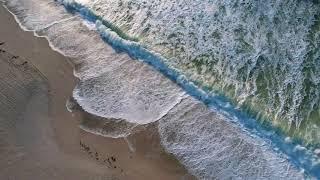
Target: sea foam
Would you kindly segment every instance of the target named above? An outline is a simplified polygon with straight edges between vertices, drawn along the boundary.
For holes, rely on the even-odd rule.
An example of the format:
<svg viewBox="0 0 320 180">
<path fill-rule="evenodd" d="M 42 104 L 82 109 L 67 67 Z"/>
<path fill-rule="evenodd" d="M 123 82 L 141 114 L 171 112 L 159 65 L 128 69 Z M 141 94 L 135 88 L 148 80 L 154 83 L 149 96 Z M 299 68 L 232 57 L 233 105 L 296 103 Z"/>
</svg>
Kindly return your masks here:
<svg viewBox="0 0 320 180">
<path fill-rule="evenodd" d="M 74 91 L 74 96 L 81 106 L 90 113 L 110 119 L 114 118 L 133 123 L 143 124 L 158 121 L 161 141 L 166 150 L 174 154 L 189 170 L 193 174 L 202 179 L 223 178 L 231 177 L 243 179 L 253 178 L 266 179 L 271 177 L 275 179 L 303 179 L 303 174 L 288 160 L 286 155 L 273 150 L 267 139 L 261 138 L 241 128 L 238 123 L 234 123 L 221 111 L 214 112 L 194 98 L 187 94 L 178 86 L 155 70 L 160 68 L 152 68 L 142 62 L 132 60 L 127 54 L 117 52 L 105 43 L 94 29 L 89 29 L 78 14 L 69 14 L 58 4 L 47 1 L 40 1 L 44 8 L 34 9 L 29 7 L 36 2 L 29 0 L 24 0 L 22 4 L 18 1 L 9 1 L 6 5 L 15 14 L 21 14 L 16 18 L 30 30 L 34 30 L 36 34 L 46 37 L 54 47 L 65 55 L 71 57 L 76 65 L 74 74 L 81 80 Z M 206 98 L 206 93 L 198 90 L 196 86 L 189 82 L 182 75 L 175 78 L 180 85 L 186 85 Z M 46 8 L 58 14 L 49 14 L 56 23 L 50 22 L 46 18 L 41 18 L 37 16 L 46 16 Z M 120 42 L 120 38 L 113 34 L 113 42 Z M 123 132 L 113 132 L 112 136 L 127 134 Z M 226 103 L 220 102 L 228 108 L 232 108 Z M 97 29 L 101 32 L 101 23 Z M 173 70 L 169 75 L 175 75 Z"/>
<path fill-rule="evenodd" d="M 138 37 L 140 44 L 155 52 L 157 52 L 170 59 L 169 64 L 181 70 L 193 81 L 229 96 L 236 104 L 245 108 L 252 114 L 260 114 L 260 117 L 272 120 L 275 126 L 279 126 L 287 132 L 295 132 L 290 134 L 303 140 L 305 144 L 316 144 L 320 142 L 319 118 L 320 98 L 319 94 L 320 85 L 319 81 L 320 73 L 319 35 L 320 7 L 316 1 L 279 0 L 263 1 L 247 0 L 249 1 L 212 0 L 194 1 L 190 0 L 180 1 L 169 0 L 163 1 L 127 0 L 102 0 L 96 1 L 60 0 L 66 5 L 77 8 L 81 13 L 98 17 L 117 27 L 116 31 L 122 30 L 130 37 Z"/>
</svg>

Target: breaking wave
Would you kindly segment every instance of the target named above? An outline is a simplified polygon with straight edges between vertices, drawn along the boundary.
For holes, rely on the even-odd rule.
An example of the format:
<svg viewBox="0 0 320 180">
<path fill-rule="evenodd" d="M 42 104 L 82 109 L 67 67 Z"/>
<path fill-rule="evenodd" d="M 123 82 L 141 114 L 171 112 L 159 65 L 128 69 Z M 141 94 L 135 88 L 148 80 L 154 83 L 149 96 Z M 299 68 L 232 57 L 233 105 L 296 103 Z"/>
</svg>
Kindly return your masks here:
<svg viewBox="0 0 320 180">
<path fill-rule="evenodd" d="M 320 55 L 318 50 L 320 46 L 320 7 L 317 1 L 276 0 L 270 1 L 234 1 L 230 0 L 218 1 L 181 1 L 109 0 L 99 0 L 95 1 L 83 0 L 61 0 L 67 8 L 75 9 L 87 17 L 102 21 L 104 25 L 117 33 L 122 39 L 133 40 L 139 40 L 140 44 L 168 58 L 167 64 L 181 70 L 189 79 L 214 92 L 228 96 L 233 103 L 253 114 L 259 115 L 258 119 L 269 119 L 275 127 L 279 127 L 289 135 L 301 140 L 308 144 L 318 145 L 320 141 L 320 95 L 319 91 L 320 87 Z"/>
<path fill-rule="evenodd" d="M 73 58 L 76 65 L 75 75 L 81 80 L 74 91 L 73 96 L 84 110 L 95 115 L 122 122 L 127 121 L 119 131 L 103 132 L 108 133 L 113 137 L 119 137 L 127 135 L 136 124 L 145 124 L 158 121 L 159 132 L 162 143 L 166 150 L 175 155 L 189 170 L 193 174 L 202 179 L 227 179 L 228 177 L 270 179 L 279 179 L 283 178 L 296 179 L 303 179 L 301 170 L 305 171 L 305 175 L 320 177 L 320 163 L 316 153 L 318 149 L 311 148 L 307 149 L 299 145 L 298 141 L 293 141 L 285 136 L 282 131 L 275 130 L 269 123 L 261 124 L 238 108 L 239 102 L 244 108 L 248 99 L 253 102 L 257 100 L 249 97 L 262 98 L 261 105 L 264 97 L 257 92 L 259 88 L 256 84 L 259 70 L 264 73 L 271 68 L 268 60 L 261 62 L 261 69 L 255 66 L 260 63 L 251 60 L 250 68 L 247 59 L 252 57 L 249 50 L 246 55 L 240 54 L 231 56 L 226 53 L 225 62 L 218 58 L 216 63 L 207 60 L 211 55 L 203 56 L 205 51 L 213 47 L 205 47 L 205 43 L 195 49 L 191 48 L 195 44 L 189 44 L 192 39 L 184 41 L 192 50 L 185 49 L 183 53 L 171 52 L 167 48 L 177 41 L 178 36 L 171 35 L 175 41 L 159 42 L 162 37 L 168 32 L 160 30 L 160 34 L 152 28 L 160 28 L 151 25 L 157 21 L 151 20 L 156 10 L 158 17 L 167 17 L 161 10 L 175 11 L 176 5 L 190 13 L 186 7 L 190 1 L 181 1 L 168 7 L 168 1 L 162 4 L 154 3 L 152 7 L 147 1 L 120 1 L 114 6 L 103 5 L 107 1 L 60 1 L 70 13 L 65 12 L 58 3 L 51 1 L 41 1 L 35 4 L 30 0 L 11 0 L 5 3 L 25 28 L 33 31 L 39 36 L 45 36 L 54 48 L 65 55 Z M 210 64 L 222 72 L 210 76 L 218 79 L 207 85 L 207 72 L 204 62 Z M 114 11 L 115 7 L 126 7 L 130 4 L 136 10 L 137 5 L 141 5 L 138 12 L 121 17 L 123 10 Z M 244 67 L 247 71 L 247 79 L 240 81 L 238 75 L 227 74 L 236 72 L 240 74 L 240 69 Z M 295 98 L 300 98 L 299 90 L 293 88 L 287 89 L 284 85 L 286 93 L 296 92 Z M 313 6 L 303 2 L 301 6 L 309 9 L 311 14 L 315 11 Z M 206 6 L 206 10 L 214 12 L 219 9 L 221 4 L 217 3 L 217 7 Z M 142 25 L 150 21 L 149 29 L 141 31 Z M 145 13 L 146 17 L 151 19 L 141 20 L 134 17 L 141 17 L 141 13 Z M 312 108 L 318 108 L 318 98 L 313 98 L 314 102 Z M 300 77 L 295 76 L 298 80 L 291 79 L 291 86 L 298 83 Z M 95 128 L 88 126 L 82 128 L 93 133 Z M 310 97 L 318 93 L 312 85 Z M 230 14 L 228 7 L 230 3 L 225 3 L 225 13 Z M 291 97 L 287 97 L 283 102 L 285 106 L 293 104 L 286 104 Z M 279 78 L 287 77 L 285 69 Z M 294 120 L 286 119 L 290 122 L 303 122 L 299 119 Z M 157 23 L 171 24 L 163 19 Z M 316 78 L 317 67 L 311 71 Z M 195 7 L 201 6 L 206 3 L 195 3 Z M 231 101 L 232 97 L 240 97 L 235 102 Z M 287 117 L 288 113 L 280 112 L 281 116 Z M 200 103 L 193 98 L 203 101 L 207 106 Z M 218 32 L 215 36 L 227 36 Z M 232 43 L 239 45 L 238 38 Z M 281 62 L 286 67 L 291 63 Z M 184 91 L 171 81 L 170 79 L 177 83 Z M 226 91 L 222 96 L 219 89 Z M 229 47 L 224 44 L 224 48 L 230 49 L 234 46 Z M 298 104 L 303 101 L 291 100 Z M 132 57 L 141 61 L 131 61 Z M 266 75 L 266 83 L 271 80 Z M 313 52 L 315 59 L 318 52 Z M 272 87 L 281 86 L 273 83 Z M 318 133 L 311 137 L 318 138 Z M 105 41 L 113 47 L 106 46 Z M 170 29 L 178 33 L 178 29 Z M 152 64 L 152 68 L 144 63 Z M 239 37 L 243 32 L 239 30 Z M 276 82 L 283 82 L 280 78 Z M 146 8 L 152 12 L 144 11 Z M 200 32 L 205 31 L 199 27 Z M 214 93 L 211 88 L 216 88 Z M 245 3 L 246 7 L 251 3 Z M 176 13 L 182 16 L 186 14 Z M 170 25 L 166 28 L 174 28 Z M 228 99 L 225 95 L 230 95 Z"/>
</svg>

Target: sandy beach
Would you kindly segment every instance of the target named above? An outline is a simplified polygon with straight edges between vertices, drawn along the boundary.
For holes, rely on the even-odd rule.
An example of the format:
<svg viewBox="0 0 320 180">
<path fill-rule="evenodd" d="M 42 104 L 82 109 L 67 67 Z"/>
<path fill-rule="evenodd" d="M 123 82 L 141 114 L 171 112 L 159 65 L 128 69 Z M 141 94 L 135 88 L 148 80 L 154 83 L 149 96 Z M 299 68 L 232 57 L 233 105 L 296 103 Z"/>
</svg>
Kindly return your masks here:
<svg viewBox="0 0 320 180">
<path fill-rule="evenodd" d="M 320 176 L 318 152 L 300 143 L 266 123 L 261 124 L 257 117 L 243 108 L 251 98 L 265 98 L 257 94 L 251 96 L 250 92 L 264 82 L 260 82 L 260 74 L 269 79 L 269 64 L 277 75 L 279 65 L 266 60 L 266 55 L 287 59 L 290 72 L 292 68 L 290 55 L 286 49 L 299 38 L 305 46 L 303 32 L 307 33 L 310 28 L 304 25 L 300 35 L 288 41 L 281 51 L 265 39 L 256 38 L 266 35 L 265 28 L 272 26 L 279 27 L 270 33 L 281 31 L 288 28 L 272 21 L 266 21 L 264 16 L 229 4 L 216 2 L 220 13 L 204 13 L 201 10 L 213 2 L 172 1 L 148 2 L 129 0 L 124 3 L 120 1 L 98 0 L 100 1 L 68 0 L 2 0 L 4 5 L 0 9 L 0 113 L 0 179 L 28 179 L 32 180 L 53 179 L 162 179 L 291 179 L 315 179 Z M 272 52 L 264 54 L 263 58 L 254 53 L 261 49 L 260 43 L 253 43 L 245 59 L 240 58 L 243 54 L 237 48 L 249 50 L 247 44 L 238 39 L 240 33 L 232 30 L 240 25 L 251 31 L 251 22 L 261 21 L 265 22 L 251 38 L 263 41 Z M 253 77 L 252 86 L 244 82 L 242 69 L 233 70 L 241 63 L 245 67 L 252 67 Z M 246 17 L 255 17 L 244 22 L 237 16 L 229 16 L 238 22 L 225 23 L 230 21 L 223 18 L 226 12 L 219 10 L 227 8 Z M 235 86 L 240 88 L 231 91 L 239 95 L 238 103 L 227 93 Z M 294 16 L 283 18 L 295 21 L 295 17 L 301 17 L 294 11 L 287 9 Z M 276 76 L 285 80 L 291 79 L 285 71 Z M 273 12 L 276 2 L 269 2 L 272 8 L 264 10 L 267 14 Z M 211 29 L 218 29 L 221 35 L 212 37 Z M 319 88 L 314 87 L 313 91 L 306 94 L 312 95 L 317 94 Z M 304 13 L 301 3 L 292 3 L 293 7 L 299 7 Z M 191 17 L 192 21 L 183 23 L 179 20 Z M 314 24 L 306 15 L 306 24 Z M 179 53 L 167 57 L 171 50 Z M 272 89 L 271 93 L 278 92 L 271 82 Z M 227 85 L 219 91 L 220 83 Z M 303 69 L 305 62 L 296 66 Z M 301 76 L 296 82 L 301 82 L 305 76 Z M 276 45 L 280 43 L 275 39 L 271 40 Z M 255 6 L 260 7 L 260 3 L 252 2 Z M 251 63 L 252 56 L 257 64 Z M 273 96 L 266 99 L 274 101 Z M 291 99 L 291 95 L 282 97 Z M 220 14 L 222 19 L 215 19 Z M 218 44 L 220 40 L 227 43 Z"/>
<path fill-rule="evenodd" d="M 112 179 L 193 179 L 175 158 L 165 153 L 160 145 L 158 135 L 154 128 L 154 124 L 138 128 L 137 132 L 126 139 L 122 138 L 108 138 L 92 134 L 79 128 L 79 124 L 96 118 L 79 110 L 71 113 L 66 109 L 66 102 L 70 97 L 77 81 L 73 74 L 73 66 L 71 60 L 52 50 L 45 38 L 35 37 L 32 32 L 24 32 L 15 21 L 12 15 L 0 6 L 0 21 L 2 25 L 0 29 L 0 131 L 0 179 Z"/>
</svg>

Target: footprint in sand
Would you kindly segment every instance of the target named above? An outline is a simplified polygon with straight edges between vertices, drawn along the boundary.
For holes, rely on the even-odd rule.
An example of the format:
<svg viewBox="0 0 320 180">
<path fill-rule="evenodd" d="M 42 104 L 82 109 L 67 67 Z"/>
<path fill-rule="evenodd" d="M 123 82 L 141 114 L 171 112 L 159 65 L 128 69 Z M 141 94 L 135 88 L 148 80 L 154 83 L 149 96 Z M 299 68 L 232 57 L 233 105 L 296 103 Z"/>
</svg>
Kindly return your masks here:
<svg viewBox="0 0 320 180">
<path fill-rule="evenodd" d="M 94 152 L 94 154 L 90 151 L 90 147 L 85 144 L 84 143 L 80 141 L 80 146 L 84 151 L 88 153 L 90 157 L 94 158 L 98 161 L 100 160 L 98 152 Z M 112 163 L 115 163 L 116 161 L 116 157 L 112 156 L 108 157 L 108 156 L 103 160 L 103 164 L 104 163 L 106 164 L 108 168 L 112 168 L 117 169 L 118 167 Z M 122 173 L 124 171 L 121 167 L 120 169 Z M 102 157 L 101 160 L 102 162 Z"/>
</svg>

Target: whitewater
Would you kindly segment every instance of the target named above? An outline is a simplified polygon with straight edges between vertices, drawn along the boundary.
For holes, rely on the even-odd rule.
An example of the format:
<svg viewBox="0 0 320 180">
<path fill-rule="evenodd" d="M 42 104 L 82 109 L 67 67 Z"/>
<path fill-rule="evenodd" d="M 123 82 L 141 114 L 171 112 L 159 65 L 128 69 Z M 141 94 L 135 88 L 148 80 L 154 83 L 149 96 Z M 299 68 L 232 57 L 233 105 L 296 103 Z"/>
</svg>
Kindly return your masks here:
<svg viewBox="0 0 320 180">
<path fill-rule="evenodd" d="M 205 2 L 197 1 L 191 2 L 187 1 L 174 3 L 166 1 L 162 4 L 157 1 L 121 1 L 117 3 L 99 0 L 95 1 L 83 0 L 76 1 L 24 0 L 9 0 L 4 2 L 7 8 L 15 15 L 16 19 L 25 30 L 33 31 L 35 35 L 47 38 L 53 49 L 73 59 L 76 65 L 74 74 L 80 80 L 73 93 L 73 97 L 84 110 L 94 115 L 106 118 L 119 124 L 112 133 L 81 127 L 86 130 L 111 137 L 122 137 L 128 135 L 135 126 L 157 122 L 162 144 L 166 150 L 174 155 L 188 168 L 189 172 L 201 179 L 299 179 L 320 177 L 320 164 L 317 146 L 308 146 L 302 141 L 295 140 L 282 131 L 277 129 L 270 123 L 261 123 L 256 116 L 250 116 L 241 105 L 258 91 L 254 81 L 245 80 L 245 85 L 230 74 L 221 73 L 217 76 L 209 76 L 219 79 L 226 77 L 223 87 L 227 87 L 231 84 L 236 84 L 236 94 L 238 101 L 234 102 L 231 97 L 209 88 L 203 78 L 201 82 L 196 78 L 208 77 L 202 60 L 196 63 L 200 68 L 198 74 L 194 74 L 189 61 L 195 58 L 186 56 L 203 56 L 204 52 L 216 50 L 212 45 L 207 47 L 204 41 L 202 45 L 195 45 L 188 39 L 181 40 L 189 47 L 182 52 L 165 50 L 169 43 L 176 43 L 178 35 L 170 35 L 167 31 L 150 31 L 153 29 L 165 27 L 179 33 L 175 23 L 168 22 L 165 11 L 177 12 L 176 5 L 180 5 L 185 10 L 176 14 L 184 17 L 192 5 L 204 8 L 206 13 L 215 12 L 220 5 L 206 6 Z M 303 84 L 296 74 L 291 74 L 293 79 L 286 80 L 300 85 L 282 91 L 295 92 L 295 96 L 283 98 L 284 107 L 301 103 L 299 90 Z M 243 67 L 238 56 L 245 58 L 243 54 L 233 55 L 235 61 L 227 60 L 224 65 L 219 60 L 217 67 L 231 72 L 232 67 L 225 67 L 234 62 L 233 67 Z M 280 112 L 276 115 L 296 119 L 288 121 L 298 126 L 302 121 L 296 109 Z M 317 109 L 319 90 L 313 86 L 309 90 L 313 101 L 310 109 Z M 317 8 L 312 4 L 301 1 L 302 5 L 296 10 L 305 13 L 301 8 L 310 8 L 310 17 L 317 13 Z M 293 41 L 291 47 L 297 56 L 303 54 L 307 48 L 303 41 L 299 47 Z M 158 21 L 150 19 L 145 20 L 134 17 L 154 17 L 155 12 L 164 19 Z M 293 68 L 288 74 L 298 70 L 302 62 L 291 60 Z M 313 63 L 319 63 L 318 51 L 312 52 Z M 317 66 L 312 72 L 312 81 L 317 82 Z M 126 9 L 129 4 L 137 13 L 130 14 Z M 220 45 L 228 49 L 239 42 Z M 161 34 L 175 39 L 175 41 L 165 41 Z M 140 24 L 144 21 L 150 22 L 147 30 Z M 312 143 L 316 144 L 319 133 L 312 136 Z M 260 50 L 254 47 L 255 51 L 268 51 L 260 44 Z M 204 28 L 199 28 L 199 32 L 205 32 Z M 218 33 L 212 33 L 216 36 L 224 36 Z M 118 7 L 126 7 L 119 10 L 115 11 Z M 143 11 L 146 7 L 152 11 Z M 173 26 L 164 26 L 164 22 Z M 305 34 L 299 34 L 303 40 Z M 260 67 L 268 67 L 267 63 Z M 232 89 L 223 88 L 227 92 Z M 287 100 L 291 98 L 299 98 L 294 100 Z M 294 104 L 285 104 L 290 101 Z M 227 7 L 226 13 L 230 14 Z M 287 38 L 292 37 L 287 33 Z M 210 21 L 204 24 L 210 25 Z M 139 5 L 139 10 L 135 9 Z"/>
</svg>

